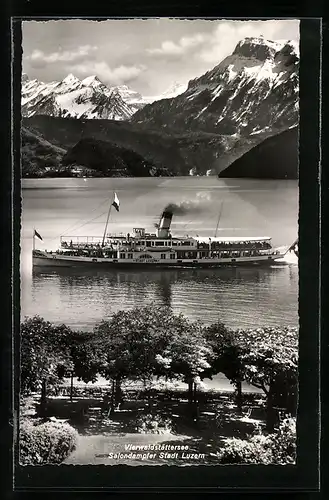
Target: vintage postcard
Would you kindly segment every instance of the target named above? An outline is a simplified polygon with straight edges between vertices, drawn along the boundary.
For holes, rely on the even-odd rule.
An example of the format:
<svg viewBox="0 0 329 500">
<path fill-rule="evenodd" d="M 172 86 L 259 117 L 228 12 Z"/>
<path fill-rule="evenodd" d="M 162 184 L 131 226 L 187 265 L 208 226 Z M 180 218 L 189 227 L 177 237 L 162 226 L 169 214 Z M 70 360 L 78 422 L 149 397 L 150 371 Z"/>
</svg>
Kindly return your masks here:
<svg viewBox="0 0 329 500">
<path fill-rule="evenodd" d="M 21 239 L 21 355 L 19 461 L 20 465 L 108 465 L 149 466 L 290 465 L 296 464 L 296 422 L 298 402 L 299 292 L 298 207 L 299 63 L 299 20 L 223 20 L 161 19 L 103 20 L 66 19 L 22 22 L 21 133 L 22 216 Z"/>
</svg>

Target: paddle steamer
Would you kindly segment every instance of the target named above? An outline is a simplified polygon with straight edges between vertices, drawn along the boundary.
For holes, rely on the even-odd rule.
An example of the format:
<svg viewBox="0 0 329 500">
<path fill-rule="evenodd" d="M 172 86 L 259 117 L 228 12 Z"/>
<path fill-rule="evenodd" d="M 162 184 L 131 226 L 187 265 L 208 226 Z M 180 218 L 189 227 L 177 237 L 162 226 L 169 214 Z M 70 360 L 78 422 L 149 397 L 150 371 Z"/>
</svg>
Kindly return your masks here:
<svg viewBox="0 0 329 500">
<path fill-rule="evenodd" d="M 108 217 L 103 237 L 60 237 L 60 245 L 57 251 L 48 251 L 35 248 L 35 236 L 42 237 L 34 230 L 32 256 L 33 266 L 44 267 L 67 267 L 88 266 L 121 267 L 129 268 L 154 266 L 163 268 L 188 267 L 202 268 L 243 265 L 250 264 L 254 265 L 271 264 L 282 257 L 298 243 L 296 242 L 284 251 L 272 246 L 271 237 L 205 237 L 173 236 L 170 229 L 173 216 L 172 211 L 164 210 L 155 233 L 149 233 L 143 228 L 134 228 L 131 234 L 107 234 Z M 117 203 L 112 203 L 119 212 L 119 204 L 116 196 Z"/>
</svg>

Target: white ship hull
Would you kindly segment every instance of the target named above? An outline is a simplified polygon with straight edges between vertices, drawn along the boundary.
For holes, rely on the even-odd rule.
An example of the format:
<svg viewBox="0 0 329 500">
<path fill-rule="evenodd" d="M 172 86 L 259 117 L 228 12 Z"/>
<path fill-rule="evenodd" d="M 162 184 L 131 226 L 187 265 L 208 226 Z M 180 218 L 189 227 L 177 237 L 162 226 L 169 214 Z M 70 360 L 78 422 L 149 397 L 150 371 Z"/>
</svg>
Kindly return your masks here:
<svg viewBox="0 0 329 500">
<path fill-rule="evenodd" d="M 143 267 L 147 268 L 152 267 L 170 268 L 181 267 L 192 267 L 197 268 L 234 266 L 239 265 L 246 265 L 248 264 L 255 265 L 259 264 L 264 265 L 270 265 L 276 260 L 282 258 L 283 254 L 262 255 L 250 257 L 222 258 L 183 259 L 160 259 L 155 257 L 148 259 L 132 258 L 134 259 L 115 259 L 73 256 L 69 256 L 47 253 L 45 251 L 44 255 L 33 256 L 33 266 L 40 267 L 88 267 L 93 266 L 97 267 L 116 268 L 121 267 L 130 268 Z"/>
<path fill-rule="evenodd" d="M 35 249 L 34 238 L 32 257 L 34 267 L 65 267 L 69 268 L 78 267 L 129 268 L 127 269 L 156 267 L 165 269 L 180 268 L 217 268 L 229 266 L 248 265 L 269 265 L 286 255 L 279 249 L 273 249 L 271 242 L 271 238 L 267 236 L 226 237 L 172 236 L 170 229 L 173 212 L 167 208 L 162 214 L 156 233 L 147 233 L 144 228 L 133 228 L 133 234 L 106 235 L 106 227 L 103 237 L 90 237 L 86 236 L 66 237 L 60 239 L 60 248 L 55 252 L 44 250 Z M 40 235 L 35 231 L 36 236 L 42 239 Z M 119 202 L 117 198 L 116 206 Z"/>
</svg>

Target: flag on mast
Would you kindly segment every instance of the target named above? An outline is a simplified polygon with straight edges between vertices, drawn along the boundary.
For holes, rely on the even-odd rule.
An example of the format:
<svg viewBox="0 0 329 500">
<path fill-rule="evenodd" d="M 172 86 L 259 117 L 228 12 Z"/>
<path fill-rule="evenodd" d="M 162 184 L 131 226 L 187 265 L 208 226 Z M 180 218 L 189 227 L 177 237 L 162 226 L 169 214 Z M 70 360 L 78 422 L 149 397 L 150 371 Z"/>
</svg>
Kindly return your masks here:
<svg viewBox="0 0 329 500">
<path fill-rule="evenodd" d="M 34 231 L 34 236 L 35 236 L 41 240 L 42 242 L 43 240 L 43 239 L 39 233 L 35 230 Z"/>
<path fill-rule="evenodd" d="M 112 207 L 113 205 L 118 212 L 119 212 L 119 208 L 120 204 L 119 199 L 116 193 L 114 193 L 114 200 L 112 204 Z"/>
</svg>

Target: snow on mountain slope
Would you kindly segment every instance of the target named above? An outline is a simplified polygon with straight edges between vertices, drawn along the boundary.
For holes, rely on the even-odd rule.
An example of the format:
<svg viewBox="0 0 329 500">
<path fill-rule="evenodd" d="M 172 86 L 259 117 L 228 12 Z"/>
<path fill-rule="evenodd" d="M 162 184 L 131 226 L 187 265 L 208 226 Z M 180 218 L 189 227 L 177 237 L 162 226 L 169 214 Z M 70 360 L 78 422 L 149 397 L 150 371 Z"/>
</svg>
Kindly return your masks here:
<svg viewBox="0 0 329 500">
<path fill-rule="evenodd" d="M 188 85 L 189 84 L 185 83 L 174 82 L 166 91 L 161 94 L 153 96 L 144 96 L 143 99 L 144 105 L 153 103 L 160 100 L 165 99 L 176 97 L 181 94 L 187 90 Z"/>
<path fill-rule="evenodd" d="M 119 94 L 124 101 L 135 111 L 142 108 L 146 103 L 142 95 L 136 91 L 132 89 L 126 85 L 123 85 L 119 86 L 113 87 L 113 91 Z"/>
<path fill-rule="evenodd" d="M 21 97 L 22 115 L 28 117 L 38 114 L 45 114 L 53 116 L 81 118 L 92 118 L 120 120 L 126 120 L 130 118 L 137 109 L 131 106 L 123 100 L 119 92 L 114 89 L 110 89 L 98 79 L 95 75 L 88 77 L 81 81 L 75 75 L 70 74 L 60 82 L 56 82 L 44 83 L 37 80 L 29 80 L 26 74 L 22 74 L 22 93 Z"/>
<path fill-rule="evenodd" d="M 172 86 L 167 89 L 160 97 L 160 99 L 168 98 L 172 98 L 177 96 L 183 93 L 187 90 L 188 84 L 189 83 L 186 83 L 174 82 Z"/>
<path fill-rule="evenodd" d="M 70 74 L 63 81 L 46 83 L 35 80 L 29 80 L 26 74 L 22 74 L 22 115 L 26 117 L 43 114 L 58 117 L 91 118 L 98 119 L 129 120 L 142 126 L 163 129 L 169 127 L 178 131 L 208 132 L 232 137 L 249 136 L 264 131 L 270 134 L 297 124 L 299 104 L 298 98 L 299 88 L 298 84 L 299 46 L 295 41 L 271 41 L 260 38 L 247 38 L 238 43 L 232 54 L 227 57 L 211 70 L 185 84 L 176 82 L 161 95 L 145 96 L 125 85 L 107 87 L 95 74 L 81 80 Z"/>
<path fill-rule="evenodd" d="M 187 83 L 174 82 L 166 91 L 161 94 L 152 96 L 144 96 L 128 87 L 127 85 L 123 85 L 112 88 L 119 93 L 124 101 L 133 107 L 137 109 L 141 109 L 147 104 L 164 99 L 175 97 L 180 94 L 186 91 L 187 87 Z"/>
<path fill-rule="evenodd" d="M 261 38 L 247 38 L 238 43 L 233 53 L 205 74 L 189 82 L 187 90 L 176 97 L 148 105 L 134 115 L 132 121 L 146 127 L 152 123 L 152 127 L 165 128 L 169 126 L 178 130 L 202 131 L 231 136 L 235 134 L 247 136 L 252 133 L 265 128 L 276 131 L 295 125 L 298 121 L 298 68 L 299 64 L 298 45 L 289 41 L 271 41 Z"/>
<path fill-rule="evenodd" d="M 107 87 L 95 74 L 80 80 L 72 74 L 67 75 L 63 80 L 46 83 L 35 80 L 29 80 L 28 76 L 23 73 L 22 78 L 22 93 L 21 97 L 22 115 L 28 117 L 38 114 L 47 114 L 54 116 L 81 118 L 104 118 L 118 120 L 127 120 L 137 111 L 141 109 L 147 104 L 161 99 L 173 97 L 186 90 L 188 84 L 174 83 L 172 87 L 162 94 L 157 96 L 145 97 L 138 92 L 125 85 L 113 87 Z"/>
</svg>

